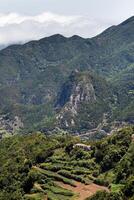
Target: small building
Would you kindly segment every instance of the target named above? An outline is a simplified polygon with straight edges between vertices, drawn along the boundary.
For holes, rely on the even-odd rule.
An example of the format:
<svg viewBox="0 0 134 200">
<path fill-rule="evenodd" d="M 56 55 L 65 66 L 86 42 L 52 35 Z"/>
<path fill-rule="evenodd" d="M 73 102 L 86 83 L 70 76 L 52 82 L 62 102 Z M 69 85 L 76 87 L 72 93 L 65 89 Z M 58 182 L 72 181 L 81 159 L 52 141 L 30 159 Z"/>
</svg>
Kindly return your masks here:
<svg viewBox="0 0 134 200">
<path fill-rule="evenodd" d="M 74 145 L 73 148 L 79 147 L 80 148 L 87 151 L 91 151 L 91 146 L 89 145 L 84 144 L 80 143 L 78 143 Z"/>
</svg>

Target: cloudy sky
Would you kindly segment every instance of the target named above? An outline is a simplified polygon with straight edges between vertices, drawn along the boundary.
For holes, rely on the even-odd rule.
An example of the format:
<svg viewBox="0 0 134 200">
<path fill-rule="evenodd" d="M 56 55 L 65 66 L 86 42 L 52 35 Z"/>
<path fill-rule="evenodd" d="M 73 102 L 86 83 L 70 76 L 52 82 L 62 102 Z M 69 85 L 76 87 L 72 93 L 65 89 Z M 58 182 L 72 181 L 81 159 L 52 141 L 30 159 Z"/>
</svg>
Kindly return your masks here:
<svg viewBox="0 0 134 200">
<path fill-rule="evenodd" d="M 43 37 L 58 33 L 62 34 L 66 36 L 71 36 L 75 34 L 79 35 L 83 37 L 91 37 L 96 35 L 101 32 L 105 29 L 112 25 L 115 25 L 134 15 L 134 0 L 0 0 L 0 45 L 5 45 L 13 43 L 23 42 L 35 39 L 39 39 Z"/>
</svg>

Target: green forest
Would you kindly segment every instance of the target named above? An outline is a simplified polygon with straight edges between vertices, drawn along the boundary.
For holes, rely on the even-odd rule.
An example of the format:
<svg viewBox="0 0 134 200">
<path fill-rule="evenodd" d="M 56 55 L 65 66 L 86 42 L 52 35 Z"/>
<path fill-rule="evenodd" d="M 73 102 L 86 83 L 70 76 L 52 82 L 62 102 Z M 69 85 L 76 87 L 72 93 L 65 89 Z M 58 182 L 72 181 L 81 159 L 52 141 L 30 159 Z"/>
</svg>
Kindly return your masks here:
<svg viewBox="0 0 134 200">
<path fill-rule="evenodd" d="M 98 141 L 83 141 L 77 136 L 73 137 L 68 134 L 64 134 L 60 133 L 52 136 L 46 136 L 42 133 L 35 133 L 28 135 L 17 135 L 7 138 L 2 139 L 0 142 L 0 200 L 42 200 L 46 199 L 53 200 L 57 200 L 66 199 L 64 200 L 79 199 L 79 194 L 75 193 L 76 182 L 86 185 L 95 184 L 100 186 L 104 186 L 107 190 L 105 191 L 101 190 L 86 199 L 91 200 L 132 200 L 134 197 L 134 145 L 133 141 L 134 127 L 126 127 L 103 139 Z M 80 143 L 91 146 L 91 150 L 89 151 L 74 145 Z M 75 191 L 63 188 L 59 183 L 67 185 L 75 189 L 73 190 Z"/>
</svg>

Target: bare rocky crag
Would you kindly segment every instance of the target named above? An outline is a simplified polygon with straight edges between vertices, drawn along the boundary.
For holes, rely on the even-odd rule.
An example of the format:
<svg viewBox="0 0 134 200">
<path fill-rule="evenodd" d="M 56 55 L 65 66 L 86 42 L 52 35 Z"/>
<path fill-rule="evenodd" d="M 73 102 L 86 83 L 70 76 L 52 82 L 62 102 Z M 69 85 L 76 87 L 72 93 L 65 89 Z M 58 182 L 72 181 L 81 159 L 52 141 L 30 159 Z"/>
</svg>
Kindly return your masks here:
<svg viewBox="0 0 134 200">
<path fill-rule="evenodd" d="M 85 109 L 84 111 L 83 107 L 87 108 L 86 107 L 87 104 L 91 109 L 93 105 L 97 104 L 97 102 L 101 100 L 105 102 L 110 97 L 110 93 L 105 94 L 103 97 L 101 93 L 104 91 L 98 92 L 98 88 L 101 84 L 105 84 L 101 80 L 96 80 L 92 74 L 88 72 L 79 72 L 77 71 L 73 72 L 69 78 L 69 79 L 63 86 L 59 95 L 59 97 L 57 101 L 56 107 L 59 111 L 59 115 L 58 113 L 57 118 L 58 119 L 62 128 L 64 128 L 63 127 L 67 129 L 71 127 L 77 128 L 76 127 L 80 116 L 81 108 L 83 113 L 87 114 L 89 112 Z M 89 115 L 88 117 L 89 123 L 94 125 L 91 117 Z M 101 117 L 103 119 L 104 110 L 102 108 Z M 107 102 L 110 104 L 110 101 Z"/>
<path fill-rule="evenodd" d="M 0 118 L 0 138 L 7 137 L 5 136 L 11 135 L 18 132 L 22 127 L 23 129 L 23 124 L 21 120 L 18 116 L 15 116 L 13 120 L 9 119 L 10 118 L 6 115 L 1 115 Z"/>
</svg>

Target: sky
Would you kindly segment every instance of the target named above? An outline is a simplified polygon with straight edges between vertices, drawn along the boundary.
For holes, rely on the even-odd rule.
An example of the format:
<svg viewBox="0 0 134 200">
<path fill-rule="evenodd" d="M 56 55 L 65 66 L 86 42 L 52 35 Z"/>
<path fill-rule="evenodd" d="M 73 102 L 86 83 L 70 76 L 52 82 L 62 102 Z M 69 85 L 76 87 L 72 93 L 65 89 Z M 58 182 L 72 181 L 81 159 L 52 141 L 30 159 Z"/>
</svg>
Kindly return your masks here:
<svg viewBox="0 0 134 200">
<path fill-rule="evenodd" d="M 134 0 L 0 0 L 0 45 L 4 45 L 16 43 L 23 43 L 31 40 L 35 40 L 58 33 L 68 37 L 74 35 L 79 35 L 83 37 L 88 38 L 92 37 L 100 33 L 107 28 L 113 25 L 117 25 L 128 18 L 134 15 Z"/>
</svg>

